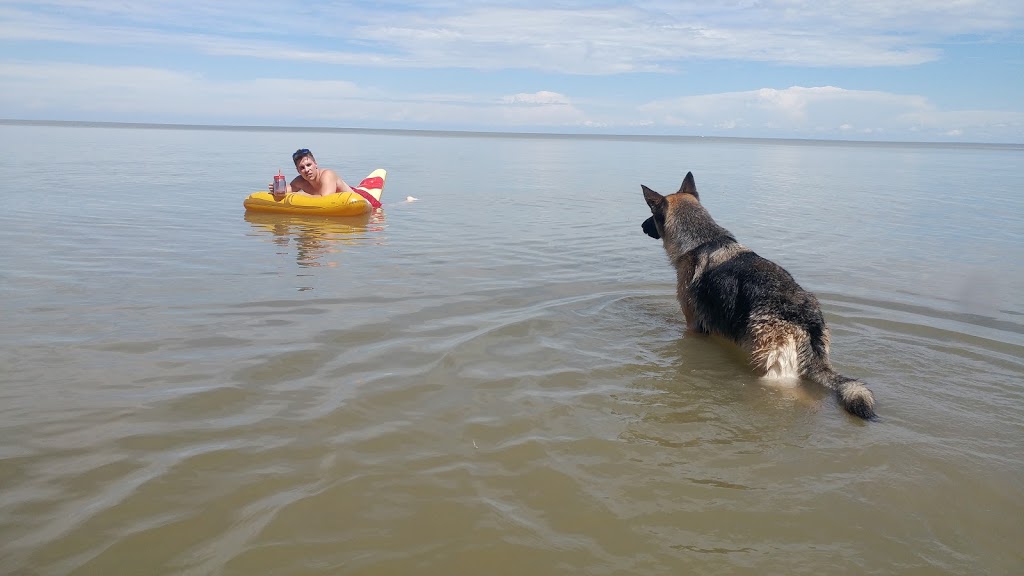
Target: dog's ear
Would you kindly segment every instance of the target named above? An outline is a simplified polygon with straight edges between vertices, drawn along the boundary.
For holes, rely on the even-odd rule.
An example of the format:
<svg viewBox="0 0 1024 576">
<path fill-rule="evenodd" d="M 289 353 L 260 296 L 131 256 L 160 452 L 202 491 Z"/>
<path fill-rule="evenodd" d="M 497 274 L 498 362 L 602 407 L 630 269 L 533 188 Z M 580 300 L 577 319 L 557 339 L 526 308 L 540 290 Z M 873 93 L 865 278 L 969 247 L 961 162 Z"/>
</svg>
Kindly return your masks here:
<svg viewBox="0 0 1024 576">
<path fill-rule="evenodd" d="M 643 185 L 641 185 L 644 197 L 653 214 L 664 213 L 665 197 Z"/>
<path fill-rule="evenodd" d="M 661 237 L 657 224 L 659 221 L 663 226 L 664 220 L 664 216 L 667 202 L 664 196 L 653 190 L 641 184 L 644 197 L 653 215 L 642 223 L 642 228 L 645 234 L 655 239 L 660 239 Z"/>
<path fill-rule="evenodd" d="M 692 172 L 688 172 L 685 177 L 678 192 L 682 194 L 688 194 L 693 196 L 699 200 L 699 195 L 697 190 Z"/>
</svg>

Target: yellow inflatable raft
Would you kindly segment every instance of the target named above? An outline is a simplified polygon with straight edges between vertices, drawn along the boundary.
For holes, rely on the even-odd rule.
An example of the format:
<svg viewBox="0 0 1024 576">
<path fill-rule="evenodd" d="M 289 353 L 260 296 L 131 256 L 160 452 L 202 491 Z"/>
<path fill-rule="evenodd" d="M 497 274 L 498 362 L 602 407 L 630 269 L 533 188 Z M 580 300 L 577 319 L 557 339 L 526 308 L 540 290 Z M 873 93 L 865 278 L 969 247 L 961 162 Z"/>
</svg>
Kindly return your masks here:
<svg viewBox="0 0 1024 576">
<path fill-rule="evenodd" d="M 353 188 L 353 193 L 339 193 L 321 197 L 290 193 L 281 200 L 277 201 L 269 191 L 251 193 L 244 201 L 243 205 L 247 211 L 258 212 L 331 216 L 356 216 L 368 213 L 381 206 L 380 199 L 386 179 L 386 169 L 376 169 Z"/>
</svg>

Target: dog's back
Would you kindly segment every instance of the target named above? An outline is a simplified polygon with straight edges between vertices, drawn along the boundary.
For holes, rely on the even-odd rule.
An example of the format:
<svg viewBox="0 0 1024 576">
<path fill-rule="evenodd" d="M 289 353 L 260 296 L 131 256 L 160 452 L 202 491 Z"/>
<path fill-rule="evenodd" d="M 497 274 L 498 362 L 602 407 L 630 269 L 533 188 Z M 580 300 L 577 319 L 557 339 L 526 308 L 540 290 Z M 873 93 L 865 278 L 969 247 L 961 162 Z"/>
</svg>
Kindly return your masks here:
<svg viewBox="0 0 1024 576">
<path fill-rule="evenodd" d="M 677 272 L 677 294 L 689 331 L 719 335 L 734 341 L 749 352 L 754 367 L 765 376 L 775 378 L 805 377 L 834 390 L 845 409 L 867 420 L 875 416 L 873 395 L 864 384 L 833 372 L 829 360 L 829 331 L 815 296 L 801 288 L 786 270 L 739 244 L 733 235 L 717 224 L 700 203 L 692 174 L 688 173 L 678 193 L 664 196 L 644 186 L 643 192 L 653 216 L 642 224 L 645 233 L 662 241 L 670 260 Z"/>
</svg>

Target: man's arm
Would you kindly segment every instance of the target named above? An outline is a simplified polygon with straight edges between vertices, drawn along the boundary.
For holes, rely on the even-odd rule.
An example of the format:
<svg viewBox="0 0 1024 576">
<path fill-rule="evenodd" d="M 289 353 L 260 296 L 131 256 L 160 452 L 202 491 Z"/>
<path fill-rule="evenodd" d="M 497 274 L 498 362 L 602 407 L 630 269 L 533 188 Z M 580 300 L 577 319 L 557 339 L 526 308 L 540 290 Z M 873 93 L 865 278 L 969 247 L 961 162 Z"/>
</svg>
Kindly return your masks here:
<svg viewBox="0 0 1024 576">
<path fill-rule="evenodd" d="M 354 192 L 350 186 L 339 176 L 335 174 L 337 181 L 336 187 L 338 191 L 343 193 L 348 191 L 349 193 Z"/>
<path fill-rule="evenodd" d="M 312 196 L 327 196 L 335 193 L 339 191 L 351 191 L 351 188 L 341 180 L 333 170 L 326 169 L 321 171 L 319 183 L 316 187 L 300 176 L 295 178 L 289 187 L 289 192 L 295 192 Z"/>
<path fill-rule="evenodd" d="M 311 192 L 312 195 L 326 196 L 336 193 L 339 188 L 339 179 L 337 175 L 333 170 L 326 169 L 321 171 L 320 176 L 319 189 Z"/>
<path fill-rule="evenodd" d="M 312 196 L 326 196 L 339 192 L 353 192 L 350 186 L 346 183 L 332 170 L 321 170 L 319 186 L 315 188 L 310 183 L 300 176 L 295 177 L 290 183 L 287 188 L 287 193 L 294 193 Z"/>
<path fill-rule="evenodd" d="M 316 196 L 321 194 L 311 193 L 309 182 L 300 176 L 296 176 L 289 184 L 287 188 L 287 193 L 293 193 L 312 196 Z"/>
<path fill-rule="evenodd" d="M 288 182 L 288 194 L 305 194 L 305 189 L 304 191 L 306 180 L 302 179 L 302 176 L 295 176 L 292 181 Z"/>
</svg>

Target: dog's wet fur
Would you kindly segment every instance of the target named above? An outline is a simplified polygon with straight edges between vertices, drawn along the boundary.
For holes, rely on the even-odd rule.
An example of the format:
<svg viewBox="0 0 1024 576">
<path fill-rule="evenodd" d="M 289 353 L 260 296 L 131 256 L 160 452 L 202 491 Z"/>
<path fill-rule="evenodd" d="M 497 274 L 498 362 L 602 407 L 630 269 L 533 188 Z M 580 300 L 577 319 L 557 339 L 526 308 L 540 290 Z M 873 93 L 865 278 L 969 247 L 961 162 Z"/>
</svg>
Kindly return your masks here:
<svg viewBox="0 0 1024 576">
<path fill-rule="evenodd" d="M 765 377 L 774 379 L 805 378 L 833 390 L 839 402 L 849 413 L 868 420 L 876 418 L 873 394 L 863 382 L 835 373 L 829 360 L 830 332 L 815 296 L 800 287 L 786 270 L 740 244 L 730 232 L 717 224 L 700 202 L 692 173 L 687 174 L 678 192 L 664 196 L 642 185 L 643 195 L 653 215 L 642 224 L 643 231 L 653 238 L 662 240 L 670 262 L 677 272 L 677 297 L 684 315 L 688 331 L 722 336 L 736 343 L 748 352 L 755 370 Z"/>
</svg>

